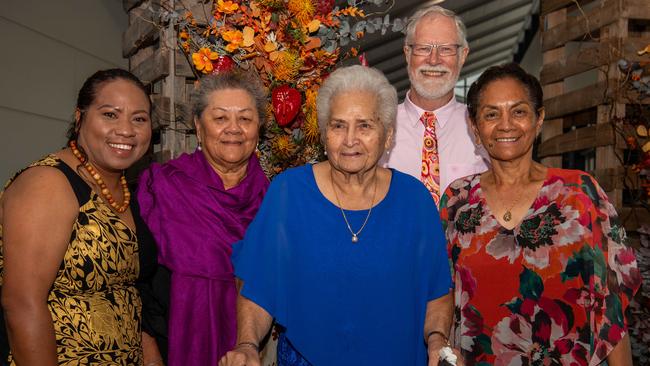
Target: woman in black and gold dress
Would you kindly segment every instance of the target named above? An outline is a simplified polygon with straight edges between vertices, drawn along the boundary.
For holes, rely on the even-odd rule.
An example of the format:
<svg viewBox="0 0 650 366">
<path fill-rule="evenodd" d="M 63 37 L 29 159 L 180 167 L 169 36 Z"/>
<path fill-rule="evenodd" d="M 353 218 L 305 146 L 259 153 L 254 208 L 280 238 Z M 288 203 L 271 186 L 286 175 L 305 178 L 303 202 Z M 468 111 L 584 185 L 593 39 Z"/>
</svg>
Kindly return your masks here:
<svg viewBox="0 0 650 366">
<path fill-rule="evenodd" d="M 112 69 L 97 72 L 86 81 L 79 92 L 74 125 L 69 131 L 69 147 L 49 155 L 15 175 L 0 195 L 0 268 L 2 272 L 2 302 L 10 348 L 6 361 L 13 365 L 143 365 L 141 298 L 135 284 L 141 271 L 152 264 L 144 260 L 150 247 L 142 247 L 147 232 L 132 201 L 123 172 L 146 153 L 151 139 L 151 103 L 144 86 L 136 77 L 124 70 Z"/>
</svg>

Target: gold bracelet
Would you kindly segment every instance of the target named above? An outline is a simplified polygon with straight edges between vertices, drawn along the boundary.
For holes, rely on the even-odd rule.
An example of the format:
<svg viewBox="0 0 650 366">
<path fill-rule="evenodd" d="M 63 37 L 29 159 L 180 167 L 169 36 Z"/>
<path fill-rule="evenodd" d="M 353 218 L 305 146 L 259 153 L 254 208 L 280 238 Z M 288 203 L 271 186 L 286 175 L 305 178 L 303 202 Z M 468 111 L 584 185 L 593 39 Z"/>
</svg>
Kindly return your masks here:
<svg viewBox="0 0 650 366">
<path fill-rule="evenodd" d="M 145 364 L 144 366 L 153 366 L 157 365 L 162 364 L 163 359 L 161 358 L 160 358 L 156 360 Z"/>
<path fill-rule="evenodd" d="M 436 334 L 443 338 L 444 342 L 447 346 L 450 346 L 450 343 L 448 338 L 443 332 L 436 330 L 432 330 L 434 331 L 431 331 L 427 334 L 425 339 L 425 343 L 428 343 L 429 339 L 432 335 Z"/>
<path fill-rule="evenodd" d="M 255 349 L 255 351 L 259 353 L 259 345 L 253 342 L 239 342 L 235 347 L 235 349 L 242 347 L 251 347 Z"/>
</svg>

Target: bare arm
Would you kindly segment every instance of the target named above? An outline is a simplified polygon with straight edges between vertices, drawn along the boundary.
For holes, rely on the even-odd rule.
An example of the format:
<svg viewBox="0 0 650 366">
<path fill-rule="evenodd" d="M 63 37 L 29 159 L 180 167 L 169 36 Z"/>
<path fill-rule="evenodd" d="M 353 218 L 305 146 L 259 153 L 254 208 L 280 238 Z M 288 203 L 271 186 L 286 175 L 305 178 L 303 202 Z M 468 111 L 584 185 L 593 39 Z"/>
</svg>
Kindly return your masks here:
<svg viewBox="0 0 650 366">
<path fill-rule="evenodd" d="M 155 339 L 146 332 L 142 332 L 142 342 L 143 352 L 144 366 L 160 366 L 164 365 L 163 359 Z"/>
<path fill-rule="evenodd" d="M 439 356 L 438 352 L 442 347 L 446 346 L 448 341 L 452 322 L 453 310 L 453 298 L 450 292 L 448 294 L 427 303 L 427 307 L 424 328 L 424 335 L 428 350 L 429 358 L 429 365 L 438 365 Z"/>
<path fill-rule="evenodd" d="M 3 245 L 4 263 L 3 284 L 1 300 L 6 320 L 10 346 L 17 365 L 57 365 L 57 353 L 52 318 L 47 305 L 47 298 L 68 244 L 73 224 L 78 212 L 78 203 L 72 189 L 63 175 L 55 169 L 48 167 L 34 167 L 24 172 L 15 180 L 2 197 L 0 216 L 3 228 Z"/>
<path fill-rule="evenodd" d="M 631 347 L 629 336 L 627 333 L 616 345 L 607 357 L 607 362 L 609 366 L 632 366 L 633 362 L 632 360 Z"/>
<path fill-rule="evenodd" d="M 259 352 L 259 343 L 269 330 L 272 323 L 272 317 L 268 312 L 250 300 L 239 294 L 237 300 L 237 345 L 234 350 L 227 353 L 219 362 L 219 366 L 238 366 L 242 365 L 253 366 L 260 365 Z M 238 289 L 240 289 L 243 283 L 237 280 Z"/>
</svg>

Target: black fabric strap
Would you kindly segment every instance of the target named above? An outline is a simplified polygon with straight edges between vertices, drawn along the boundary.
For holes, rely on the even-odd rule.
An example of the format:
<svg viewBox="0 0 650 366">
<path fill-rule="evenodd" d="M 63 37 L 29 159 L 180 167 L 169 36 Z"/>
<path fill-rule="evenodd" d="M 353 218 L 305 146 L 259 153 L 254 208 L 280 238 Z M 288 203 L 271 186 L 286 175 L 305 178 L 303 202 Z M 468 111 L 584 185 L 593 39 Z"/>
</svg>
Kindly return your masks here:
<svg viewBox="0 0 650 366">
<path fill-rule="evenodd" d="M 59 159 L 59 163 L 54 167 L 59 170 L 65 175 L 69 182 L 77 198 L 80 207 L 82 206 L 89 200 L 91 192 L 91 187 L 69 166 L 65 163 Z"/>
</svg>

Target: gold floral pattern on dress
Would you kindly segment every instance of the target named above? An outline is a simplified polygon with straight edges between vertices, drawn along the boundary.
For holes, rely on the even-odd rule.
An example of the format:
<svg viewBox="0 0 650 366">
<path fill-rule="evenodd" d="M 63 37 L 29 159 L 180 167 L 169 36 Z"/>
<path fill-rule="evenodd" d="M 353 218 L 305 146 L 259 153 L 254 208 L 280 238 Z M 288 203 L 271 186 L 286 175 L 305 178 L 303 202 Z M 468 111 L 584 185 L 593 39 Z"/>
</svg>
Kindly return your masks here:
<svg viewBox="0 0 650 366">
<path fill-rule="evenodd" d="M 138 247 L 136 234 L 92 191 L 88 201 L 80 207 L 78 217 L 74 224 L 69 244 L 48 298 L 48 304 L 53 320 L 58 352 L 59 365 L 142 365 L 141 332 L 141 299 L 134 285 L 139 272 Z M 64 163 L 53 154 L 29 166 L 56 166 Z M 0 270 L 3 262 L 0 254 Z M 2 229 L 0 225 L 0 248 Z M 10 364 L 14 364 L 10 355 Z"/>
</svg>

